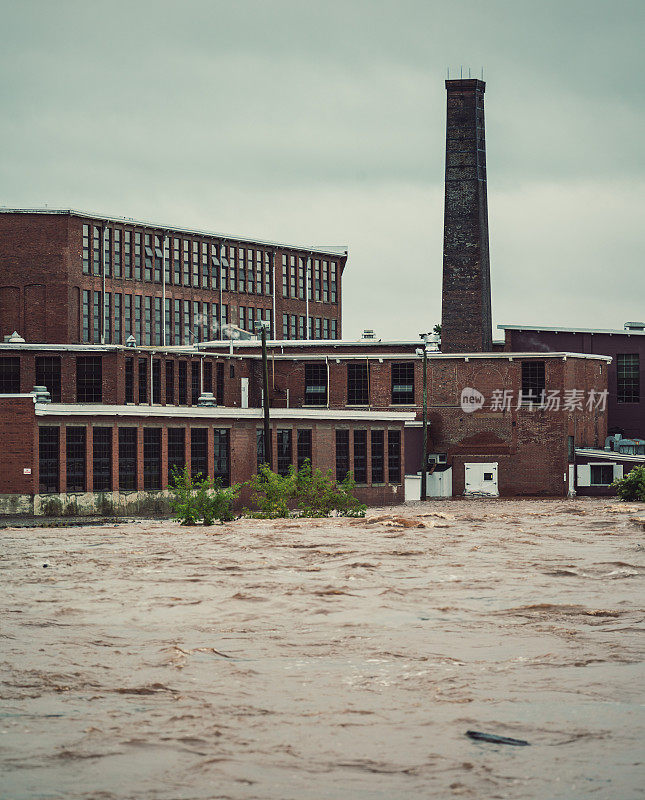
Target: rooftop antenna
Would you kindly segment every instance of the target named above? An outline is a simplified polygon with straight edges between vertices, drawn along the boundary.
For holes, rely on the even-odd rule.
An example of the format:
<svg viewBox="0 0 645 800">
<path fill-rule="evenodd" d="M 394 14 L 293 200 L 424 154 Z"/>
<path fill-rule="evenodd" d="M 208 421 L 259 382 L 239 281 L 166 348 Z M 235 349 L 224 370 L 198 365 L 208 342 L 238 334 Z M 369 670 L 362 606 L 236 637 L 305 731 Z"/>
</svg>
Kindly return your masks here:
<svg viewBox="0 0 645 800">
<path fill-rule="evenodd" d="M 468 71 L 468 76 L 470 80 L 471 77 L 471 68 L 469 68 Z"/>
<path fill-rule="evenodd" d="M 450 78 L 450 74 L 449 67 L 447 67 L 447 79 L 449 80 Z"/>
<path fill-rule="evenodd" d="M 460 79 L 463 78 L 463 68 L 464 67 L 460 66 Z"/>
<path fill-rule="evenodd" d="M 483 82 L 484 78 L 484 69 L 482 65 L 481 70 L 481 79 Z"/>
</svg>

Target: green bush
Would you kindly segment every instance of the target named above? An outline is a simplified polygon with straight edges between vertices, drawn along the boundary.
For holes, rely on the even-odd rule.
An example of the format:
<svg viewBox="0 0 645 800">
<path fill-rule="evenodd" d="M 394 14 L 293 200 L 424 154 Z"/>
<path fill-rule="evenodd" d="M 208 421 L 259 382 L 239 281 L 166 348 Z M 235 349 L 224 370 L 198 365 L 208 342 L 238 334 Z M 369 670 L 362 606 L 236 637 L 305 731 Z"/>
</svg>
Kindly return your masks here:
<svg viewBox="0 0 645 800">
<path fill-rule="evenodd" d="M 645 501 L 645 467 L 634 467 L 626 476 L 613 482 L 612 487 L 621 499 L 631 501 Z"/>
<path fill-rule="evenodd" d="M 333 479 L 331 469 L 324 473 L 319 469 L 312 470 L 311 463 L 307 459 L 296 475 L 296 490 L 295 495 L 300 515 L 304 517 L 326 517 L 333 513 L 343 516 L 365 516 L 366 506 L 358 501 L 353 494 L 356 484 L 350 472 L 340 484 Z"/>
<path fill-rule="evenodd" d="M 251 501 L 256 507 L 256 511 L 243 510 L 248 515 L 263 518 L 284 518 L 290 516 L 290 505 L 295 492 L 296 482 L 296 474 L 294 468 L 291 466 L 287 475 L 283 476 L 273 472 L 266 464 L 261 464 L 257 474 L 253 476 L 249 482 L 251 493 Z"/>
<path fill-rule="evenodd" d="M 224 523 L 235 518 L 232 509 L 233 501 L 238 497 L 241 484 L 237 484 L 231 487 L 224 487 L 220 478 L 215 481 L 208 477 L 204 478 L 200 473 L 192 479 L 188 467 L 184 466 L 181 470 L 174 468 L 172 472 L 172 482 L 169 487 L 171 492 L 170 505 L 176 519 L 184 525 L 191 525 L 202 519 L 204 525 L 212 525 L 215 518 Z"/>
<path fill-rule="evenodd" d="M 319 469 L 312 470 L 308 459 L 297 473 L 292 466 L 286 476 L 281 476 L 271 471 L 267 465 L 262 465 L 257 474 L 250 480 L 251 494 L 251 501 L 256 510 L 243 510 L 247 515 L 262 518 L 285 518 L 290 516 L 293 510 L 300 517 L 326 517 L 334 513 L 343 516 L 365 516 L 366 507 L 352 495 L 356 484 L 350 474 L 339 484 L 333 479 L 331 471 L 323 472 Z"/>
<path fill-rule="evenodd" d="M 235 517 L 232 510 L 233 502 L 239 495 L 241 484 L 236 484 L 231 487 L 224 487 L 221 478 L 217 478 L 214 482 L 211 478 L 202 478 L 198 475 L 195 480 L 196 484 L 196 502 L 198 514 L 202 519 L 204 525 L 212 525 L 216 518 L 222 523 L 233 520 Z"/>
<path fill-rule="evenodd" d="M 53 517 L 61 516 L 63 509 L 62 503 L 60 499 L 56 497 L 45 499 L 41 504 L 41 511 L 44 516 Z"/>
<path fill-rule="evenodd" d="M 198 519 L 198 512 L 196 492 L 188 467 L 185 466 L 181 469 L 173 467 L 171 476 L 172 482 L 169 488 L 171 492 L 170 507 L 174 514 L 176 520 L 180 521 L 182 525 L 188 525 L 195 524 Z"/>
</svg>

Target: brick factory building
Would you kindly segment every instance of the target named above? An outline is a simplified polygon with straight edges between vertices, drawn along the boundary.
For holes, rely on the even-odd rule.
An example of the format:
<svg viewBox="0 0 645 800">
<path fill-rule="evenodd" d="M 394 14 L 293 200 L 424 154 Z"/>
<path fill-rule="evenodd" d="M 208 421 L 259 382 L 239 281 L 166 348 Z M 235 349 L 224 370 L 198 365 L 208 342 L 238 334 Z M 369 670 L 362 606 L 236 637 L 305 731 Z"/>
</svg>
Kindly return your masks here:
<svg viewBox="0 0 645 800">
<path fill-rule="evenodd" d="M 342 340 L 341 313 L 342 279 L 347 259 L 346 248 L 304 248 L 71 212 L 0 211 L 0 409 L 0 440 L 4 445 L 0 477 L 0 511 L 39 513 L 52 497 L 89 508 L 106 503 L 134 510 L 167 489 L 171 466 L 188 465 L 193 470 L 234 483 L 249 480 L 263 459 L 261 348 L 252 334 L 259 321 L 270 325 L 268 348 L 272 467 L 281 473 L 307 459 L 341 479 L 352 471 L 360 499 L 369 504 L 387 504 L 418 496 L 422 455 L 423 363 L 427 363 L 429 496 L 457 496 L 465 494 L 565 496 L 575 491 L 576 453 L 602 450 L 607 436 L 607 411 L 598 398 L 606 397 L 611 357 L 567 346 L 537 353 L 533 347 L 493 348 L 492 340 L 482 81 L 446 81 L 448 108 L 442 323 L 443 352 L 418 352 L 419 341 Z"/>
<path fill-rule="evenodd" d="M 505 350 L 512 351 L 520 349 L 537 352 L 551 352 L 565 349 L 581 353 L 597 354 L 611 357 L 608 372 L 608 428 L 610 434 L 620 434 L 627 438 L 636 437 L 645 438 L 645 322 L 626 322 L 623 329 L 612 330 L 512 325 L 497 326 L 505 332 Z"/>
<path fill-rule="evenodd" d="M 179 345 L 226 337 L 227 325 L 253 332 L 258 321 L 270 322 L 273 339 L 341 339 L 341 276 L 347 260 L 347 248 L 330 249 L 306 248 L 149 224 L 122 218 L 99 217 L 73 211 L 0 209 L 0 338 L 18 330 L 26 340 L 56 344 L 83 343 L 124 344 L 132 334 L 140 345 Z"/>
</svg>

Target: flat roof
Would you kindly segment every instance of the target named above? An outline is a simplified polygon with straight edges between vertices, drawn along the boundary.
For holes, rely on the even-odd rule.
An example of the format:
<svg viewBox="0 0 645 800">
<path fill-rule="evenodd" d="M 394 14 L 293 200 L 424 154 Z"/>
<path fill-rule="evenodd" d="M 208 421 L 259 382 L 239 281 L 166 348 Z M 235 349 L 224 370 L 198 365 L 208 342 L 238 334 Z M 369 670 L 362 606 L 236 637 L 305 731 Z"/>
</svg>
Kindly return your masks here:
<svg viewBox="0 0 645 800">
<path fill-rule="evenodd" d="M 622 454 L 616 451 L 608 451 L 603 449 L 585 448 L 575 448 L 575 454 L 580 456 L 606 459 L 612 461 L 624 461 L 641 463 L 645 463 L 645 455 Z"/>
<path fill-rule="evenodd" d="M 639 336 L 645 336 L 645 330 L 606 329 L 595 329 L 576 327 L 542 326 L 518 325 L 509 325 L 501 324 L 496 327 L 503 330 L 534 331 L 573 333 L 604 334 L 612 335 Z"/>
<path fill-rule="evenodd" d="M 417 354 L 416 350 L 420 342 L 370 342 L 331 340 L 272 340 L 266 343 L 271 349 L 268 356 L 272 359 L 290 359 L 309 360 L 322 359 L 326 357 L 348 359 L 419 359 L 423 356 Z M 203 356 L 211 354 L 218 356 L 230 356 L 230 340 L 199 344 L 220 345 L 215 351 L 205 350 L 195 345 L 170 346 L 148 345 L 131 348 L 125 345 L 12 343 L 0 343 L 0 351 L 32 350 L 57 351 L 102 352 L 123 350 L 131 354 L 145 354 L 166 353 L 170 355 Z M 600 360 L 608 363 L 612 361 L 612 356 L 564 351 L 554 352 L 542 352 L 536 351 L 524 352 L 495 351 L 491 352 L 455 353 L 427 352 L 427 360 L 474 360 L 491 359 L 512 361 L 518 359 L 555 359 L 566 360 L 570 358 Z M 331 356 L 325 352 L 315 353 L 287 353 L 274 351 L 278 347 L 309 346 L 327 347 L 332 351 L 338 346 L 356 347 L 362 344 L 410 347 L 409 353 L 403 350 L 398 352 L 342 353 Z M 233 357 L 256 359 L 261 357 L 260 353 L 243 353 L 239 351 L 252 346 L 259 350 L 262 344 L 257 340 L 233 340 Z"/>
<path fill-rule="evenodd" d="M 241 408 L 226 406 L 200 407 L 143 405 L 66 404 L 36 402 L 35 416 L 105 416 L 157 418 L 172 417 L 194 418 L 200 421 L 211 419 L 215 420 L 230 421 L 244 419 L 261 421 L 263 417 L 263 408 Z M 416 412 L 355 410 L 318 408 L 270 408 L 270 419 L 284 421 L 304 419 L 312 420 L 355 421 L 394 422 L 404 423 L 416 419 Z M 24 395 L 13 395 L 13 397 L 21 397 Z"/>
<path fill-rule="evenodd" d="M 329 246 L 299 245 L 234 235 L 214 231 L 180 227 L 135 219 L 127 217 L 109 216 L 72 209 L 26 208 L 10 208 L 0 207 L 0 213 L 11 214 L 26 214 L 65 215 L 97 220 L 110 223 L 127 224 L 176 232 L 189 235 L 214 237 L 221 240 L 232 241 L 303 251 L 307 251 L 340 257 L 348 257 L 348 245 Z"/>
</svg>

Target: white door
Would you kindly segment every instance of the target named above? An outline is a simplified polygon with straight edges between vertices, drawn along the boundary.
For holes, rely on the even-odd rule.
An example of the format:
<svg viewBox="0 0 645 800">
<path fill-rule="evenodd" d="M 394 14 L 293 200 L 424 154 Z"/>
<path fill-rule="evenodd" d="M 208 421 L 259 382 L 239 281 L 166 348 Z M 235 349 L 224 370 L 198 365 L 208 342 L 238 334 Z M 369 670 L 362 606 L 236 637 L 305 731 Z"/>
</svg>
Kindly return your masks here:
<svg viewBox="0 0 645 800">
<path fill-rule="evenodd" d="M 241 377 L 241 408 L 248 408 L 249 396 L 249 377 Z"/>
<path fill-rule="evenodd" d="M 498 496 L 498 465 L 495 461 L 494 463 L 465 463 L 465 494 L 479 494 L 491 496 Z"/>
</svg>

